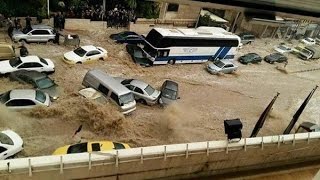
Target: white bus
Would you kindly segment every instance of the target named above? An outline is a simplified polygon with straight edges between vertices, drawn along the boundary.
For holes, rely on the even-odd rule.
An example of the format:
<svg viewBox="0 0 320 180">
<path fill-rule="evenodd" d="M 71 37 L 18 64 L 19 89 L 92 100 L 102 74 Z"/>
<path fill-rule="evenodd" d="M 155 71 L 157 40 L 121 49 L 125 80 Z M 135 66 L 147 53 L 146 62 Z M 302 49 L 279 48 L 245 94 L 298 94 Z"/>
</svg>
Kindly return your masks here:
<svg viewBox="0 0 320 180">
<path fill-rule="evenodd" d="M 210 60 L 226 59 L 233 60 L 241 41 L 240 37 L 227 31 L 222 28 L 216 27 L 199 27 L 195 29 L 181 29 L 179 28 L 175 29 L 155 28 L 150 31 L 146 37 L 146 41 L 143 47 L 143 51 L 146 53 L 149 60 L 152 61 L 151 64 L 164 64 L 187 63 L 201 63 Z"/>
</svg>

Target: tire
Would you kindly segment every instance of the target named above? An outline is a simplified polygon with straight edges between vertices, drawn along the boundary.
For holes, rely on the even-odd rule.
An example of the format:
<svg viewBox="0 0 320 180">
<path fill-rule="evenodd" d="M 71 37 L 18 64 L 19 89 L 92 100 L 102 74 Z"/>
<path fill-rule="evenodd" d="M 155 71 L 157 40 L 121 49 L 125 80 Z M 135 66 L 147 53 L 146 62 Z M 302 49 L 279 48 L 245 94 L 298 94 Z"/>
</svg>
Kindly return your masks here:
<svg viewBox="0 0 320 180">
<path fill-rule="evenodd" d="M 173 65 L 175 64 L 176 60 L 174 59 L 170 59 L 168 62 L 168 64 Z"/>
<path fill-rule="evenodd" d="M 49 43 L 54 43 L 54 40 L 53 39 L 49 39 L 48 42 Z"/>
<path fill-rule="evenodd" d="M 138 102 L 140 102 L 142 104 L 147 105 L 147 104 L 146 100 L 142 99 L 139 99 Z"/>
<path fill-rule="evenodd" d="M 75 63 L 78 64 L 82 64 L 82 62 L 78 61 L 80 62 Z"/>
<path fill-rule="evenodd" d="M 104 58 L 102 57 L 100 57 L 99 60 L 104 61 Z"/>
</svg>

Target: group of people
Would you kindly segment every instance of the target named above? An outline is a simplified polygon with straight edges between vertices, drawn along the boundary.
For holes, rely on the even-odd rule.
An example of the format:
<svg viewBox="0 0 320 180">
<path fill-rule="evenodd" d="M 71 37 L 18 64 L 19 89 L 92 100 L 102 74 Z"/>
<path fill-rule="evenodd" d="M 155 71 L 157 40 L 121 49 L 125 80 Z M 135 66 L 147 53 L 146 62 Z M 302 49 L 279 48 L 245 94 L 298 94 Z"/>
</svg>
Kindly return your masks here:
<svg viewBox="0 0 320 180">
<path fill-rule="evenodd" d="M 117 7 L 107 12 L 107 20 L 106 18 L 107 23 L 107 27 L 117 27 L 115 28 L 123 27 L 127 27 L 129 23 L 129 22 L 133 22 L 137 19 L 136 18 L 134 14 L 134 11 L 127 10 L 123 8 L 119 9 Z"/>
<path fill-rule="evenodd" d="M 62 28 L 63 30 L 65 26 L 65 17 L 64 13 L 63 13 L 57 12 L 59 13 L 55 13 L 53 17 L 54 21 L 54 27 L 55 29 L 59 29 L 61 32 Z"/>
</svg>

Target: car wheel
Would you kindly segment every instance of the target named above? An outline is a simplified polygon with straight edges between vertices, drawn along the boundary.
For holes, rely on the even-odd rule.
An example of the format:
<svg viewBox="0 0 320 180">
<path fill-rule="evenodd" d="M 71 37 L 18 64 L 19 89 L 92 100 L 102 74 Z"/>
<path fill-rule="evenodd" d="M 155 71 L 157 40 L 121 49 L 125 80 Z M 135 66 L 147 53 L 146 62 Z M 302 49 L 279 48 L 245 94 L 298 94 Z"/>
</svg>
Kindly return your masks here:
<svg viewBox="0 0 320 180">
<path fill-rule="evenodd" d="M 138 102 L 140 102 L 142 104 L 147 105 L 147 104 L 146 100 L 142 99 L 139 99 Z"/>
<path fill-rule="evenodd" d="M 49 39 L 48 42 L 49 43 L 53 43 L 55 41 L 53 39 Z"/>
<path fill-rule="evenodd" d="M 102 57 L 100 57 L 99 60 L 104 61 L 104 58 Z"/>
<path fill-rule="evenodd" d="M 174 59 L 170 59 L 168 62 L 168 64 L 174 65 L 176 60 Z"/>
<path fill-rule="evenodd" d="M 78 61 L 80 62 L 75 63 L 78 64 L 82 64 L 82 62 Z"/>
<path fill-rule="evenodd" d="M 6 158 L 7 159 L 14 159 L 15 157 L 15 155 L 13 155 Z"/>
</svg>

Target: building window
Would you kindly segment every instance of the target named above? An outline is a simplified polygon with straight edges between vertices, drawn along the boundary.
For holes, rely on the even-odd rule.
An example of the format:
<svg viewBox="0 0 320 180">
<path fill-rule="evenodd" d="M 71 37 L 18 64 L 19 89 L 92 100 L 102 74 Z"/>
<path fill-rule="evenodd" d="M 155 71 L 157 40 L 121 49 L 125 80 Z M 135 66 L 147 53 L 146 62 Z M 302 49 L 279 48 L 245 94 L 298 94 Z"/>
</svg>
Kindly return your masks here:
<svg viewBox="0 0 320 180">
<path fill-rule="evenodd" d="M 179 8 L 179 4 L 175 4 L 169 3 L 168 8 L 167 6 L 167 11 L 176 12 L 177 12 Z"/>
</svg>

